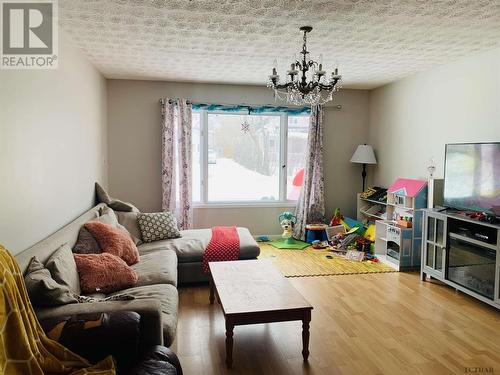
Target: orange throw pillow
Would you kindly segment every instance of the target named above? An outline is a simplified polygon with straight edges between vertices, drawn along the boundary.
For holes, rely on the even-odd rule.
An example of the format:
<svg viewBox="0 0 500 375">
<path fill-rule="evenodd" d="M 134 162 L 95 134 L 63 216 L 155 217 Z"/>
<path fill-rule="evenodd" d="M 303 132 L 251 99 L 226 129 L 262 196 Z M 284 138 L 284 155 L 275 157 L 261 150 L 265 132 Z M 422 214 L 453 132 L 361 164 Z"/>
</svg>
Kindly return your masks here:
<svg viewBox="0 0 500 375">
<path fill-rule="evenodd" d="M 129 265 L 133 265 L 139 261 L 139 253 L 135 244 L 129 234 L 117 228 L 107 224 L 95 221 L 90 221 L 83 226 L 91 233 L 98 243 L 102 251 L 103 252 L 115 255 L 122 259 Z"/>
<path fill-rule="evenodd" d="M 74 254 L 75 262 L 77 266 L 80 282 L 81 289 L 84 294 L 99 293 L 103 293 L 107 294 L 125 289 L 134 286 L 138 280 L 138 274 L 122 260 L 118 257 L 109 253 L 102 253 L 100 254 Z"/>
</svg>

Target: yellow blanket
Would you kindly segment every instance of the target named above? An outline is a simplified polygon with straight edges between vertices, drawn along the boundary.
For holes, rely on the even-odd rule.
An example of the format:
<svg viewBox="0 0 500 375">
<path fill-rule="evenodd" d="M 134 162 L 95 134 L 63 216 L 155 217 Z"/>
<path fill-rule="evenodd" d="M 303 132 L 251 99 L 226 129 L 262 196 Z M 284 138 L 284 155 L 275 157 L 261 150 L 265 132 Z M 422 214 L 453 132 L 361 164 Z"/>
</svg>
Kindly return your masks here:
<svg viewBox="0 0 500 375">
<path fill-rule="evenodd" d="M 52 374 L 116 374 L 113 358 L 109 357 L 93 366 L 87 361 L 46 336 L 36 317 L 28 297 L 23 277 L 17 263 L 10 253 L 0 245 L 0 346 L 5 346 L 0 351 L 0 373 L 9 375 L 14 374 L 18 375 L 29 374 L 35 375 Z"/>
</svg>

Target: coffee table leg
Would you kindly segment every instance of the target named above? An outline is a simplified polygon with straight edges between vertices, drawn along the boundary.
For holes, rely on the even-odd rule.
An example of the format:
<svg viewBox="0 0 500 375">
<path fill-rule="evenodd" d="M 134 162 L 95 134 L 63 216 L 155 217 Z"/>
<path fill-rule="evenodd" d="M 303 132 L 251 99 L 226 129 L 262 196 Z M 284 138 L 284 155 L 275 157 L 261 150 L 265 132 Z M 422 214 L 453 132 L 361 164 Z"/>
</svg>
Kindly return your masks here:
<svg viewBox="0 0 500 375">
<path fill-rule="evenodd" d="M 229 370 L 232 366 L 232 360 L 233 340 L 233 335 L 234 325 L 232 321 L 226 318 L 226 365 Z"/>
<path fill-rule="evenodd" d="M 210 304 L 213 304 L 214 302 L 214 284 L 212 279 L 210 276 L 209 286 L 210 284 L 210 294 L 209 298 Z"/>
<path fill-rule="evenodd" d="M 309 328 L 311 318 L 311 314 L 309 309 L 308 311 L 304 313 L 304 316 L 302 322 L 302 334 L 303 348 L 302 353 L 304 361 L 308 361 L 309 351 L 309 339 L 310 335 Z"/>
</svg>

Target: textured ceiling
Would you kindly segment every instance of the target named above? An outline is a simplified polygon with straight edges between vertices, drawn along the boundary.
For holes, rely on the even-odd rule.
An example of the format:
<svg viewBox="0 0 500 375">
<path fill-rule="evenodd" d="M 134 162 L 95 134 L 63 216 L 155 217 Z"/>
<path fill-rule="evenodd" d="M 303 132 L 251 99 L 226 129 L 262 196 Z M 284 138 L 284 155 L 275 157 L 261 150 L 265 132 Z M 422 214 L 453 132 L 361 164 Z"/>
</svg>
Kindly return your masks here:
<svg viewBox="0 0 500 375">
<path fill-rule="evenodd" d="M 226 83 L 265 84 L 276 56 L 282 74 L 290 62 L 292 55 L 301 49 L 301 36 L 297 27 L 311 24 L 314 28 L 308 39 L 308 48 L 313 58 L 323 53 L 323 60 L 328 71 L 338 62 L 343 78 L 343 87 L 373 88 L 436 65 L 500 46 L 500 0 L 314 0 L 306 1 L 266 0 L 111 0 L 105 1 L 59 0 L 61 25 L 99 70 L 108 78 L 124 78 Z"/>
</svg>

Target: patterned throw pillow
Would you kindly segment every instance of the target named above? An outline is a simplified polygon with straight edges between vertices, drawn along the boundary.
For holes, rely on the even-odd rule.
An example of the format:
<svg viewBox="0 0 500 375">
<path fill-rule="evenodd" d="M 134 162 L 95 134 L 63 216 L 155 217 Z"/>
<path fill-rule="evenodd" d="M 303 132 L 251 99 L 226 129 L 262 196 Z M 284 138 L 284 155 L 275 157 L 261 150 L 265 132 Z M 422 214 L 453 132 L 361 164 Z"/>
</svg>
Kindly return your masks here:
<svg viewBox="0 0 500 375">
<path fill-rule="evenodd" d="M 138 223 L 141 233 L 142 238 L 144 242 L 150 242 L 181 237 L 174 215 L 170 212 L 161 212 L 159 213 L 138 213 L 137 218 Z"/>
</svg>

